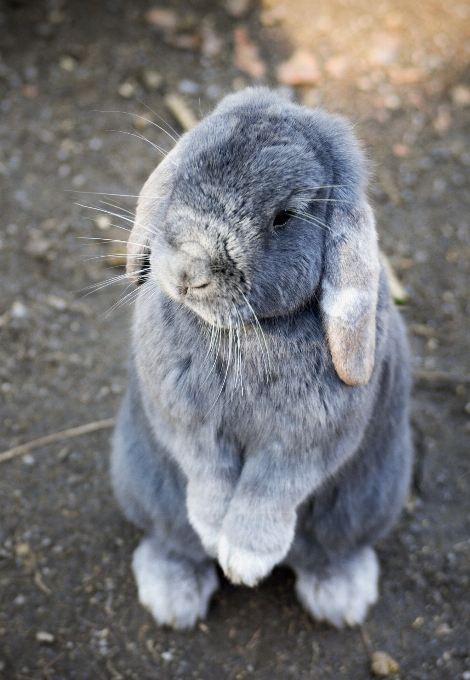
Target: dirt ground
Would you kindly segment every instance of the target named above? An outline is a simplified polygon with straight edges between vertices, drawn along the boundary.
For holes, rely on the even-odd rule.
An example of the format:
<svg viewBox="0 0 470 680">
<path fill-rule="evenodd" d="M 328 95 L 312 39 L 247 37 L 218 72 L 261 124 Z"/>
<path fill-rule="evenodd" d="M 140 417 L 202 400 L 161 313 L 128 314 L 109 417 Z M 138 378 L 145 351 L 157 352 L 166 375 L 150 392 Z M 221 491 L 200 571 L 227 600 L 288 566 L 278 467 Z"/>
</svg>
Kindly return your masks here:
<svg viewBox="0 0 470 680">
<path fill-rule="evenodd" d="M 166 0 L 174 14 L 145 16 L 152 4 L 141 0 L 13 1 L 0 3 L 0 172 L 2 177 L 0 251 L 2 285 L 0 291 L 0 451 L 53 432 L 115 415 L 125 386 L 130 304 L 117 305 L 125 285 L 108 285 L 85 297 L 88 288 L 123 272 L 109 242 L 87 241 L 79 237 L 120 238 L 126 233 L 106 221 L 104 200 L 132 211 L 135 195 L 161 156 L 139 134 L 168 150 L 173 142 L 163 131 L 127 113 L 143 114 L 164 127 L 159 115 L 179 132 L 183 129 L 164 103 L 165 94 L 178 94 L 198 119 L 225 93 L 256 81 L 278 88 L 277 67 L 299 48 L 311 50 L 310 83 L 290 90 L 298 100 L 348 114 L 368 151 L 374 175 L 370 193 L 377 214 L 381 245 L 410 296 L 402 311 L 409 329 L 416 378 L 412 415 L 417 455 L 414 489 L 397 527 L 377 548 L 382 566 L 381 599 L 369 614 L 364 630 L 338 631 L 310 620 L 295 599 L 292 573 L 278 569 L 256 590 L 235 587 L 223 580 L 205 623 L 189 634 L 158 628 L 138 603 L 129 561 L 140 536 L 122 518 L 111 493 L 108 475 L 109 429 L 42 448 L 0 465 L 0 677 L 7 679 L 171 679 L 195 680 L 369 678 L 371 652 L 385 650 L 400 664 L 396 677 L 419 680 L 470 679 L 470 357 L 470 5 L 462 0 L 439 2 L 370 2 L 339 0 L 270 2 L 263 7 L 238 0 Z M 234 63 L 234 34 L 239 45 Z"/>
</svg>

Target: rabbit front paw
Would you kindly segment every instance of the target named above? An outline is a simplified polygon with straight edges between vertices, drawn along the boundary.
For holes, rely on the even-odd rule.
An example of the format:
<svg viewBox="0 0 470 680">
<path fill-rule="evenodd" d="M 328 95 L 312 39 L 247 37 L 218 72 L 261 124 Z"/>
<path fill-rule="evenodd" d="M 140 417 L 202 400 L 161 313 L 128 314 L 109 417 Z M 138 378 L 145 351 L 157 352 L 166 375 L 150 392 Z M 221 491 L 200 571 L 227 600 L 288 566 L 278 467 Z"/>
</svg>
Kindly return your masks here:
<svg viewBox="0 0 470 680">
<path fill-rule="evenodd" d="M 243 584 L 252 587 L 258 584 L 261 579 L 268 575 L 278 561 L 278 556 L 271 554 L 261 554 L 254 551 L 241 548 L 231 544 L 226 536 L 222 534 L 219 543 L 218 561 L 228 579 L 235 584 Z"/>
</svg>

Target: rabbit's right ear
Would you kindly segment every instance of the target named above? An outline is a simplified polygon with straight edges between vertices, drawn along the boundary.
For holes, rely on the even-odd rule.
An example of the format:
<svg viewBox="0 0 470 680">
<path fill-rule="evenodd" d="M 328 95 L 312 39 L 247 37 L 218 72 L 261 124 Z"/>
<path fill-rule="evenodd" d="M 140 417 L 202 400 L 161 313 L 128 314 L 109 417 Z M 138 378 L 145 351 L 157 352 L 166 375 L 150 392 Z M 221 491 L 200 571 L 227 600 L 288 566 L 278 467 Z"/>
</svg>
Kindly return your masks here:
<svg viewBox="0 0 470 680">
<path fill-rule="evenodd" d="M 324 267 L 321 286 L 321 308 L 329 347 L 336 372 L 343 382 L 349 385 L 363 385 L 369 381 L 374 366 L 376 331 L 376 310 L 378 298 L 380 267 L 377 238 L 372 210 L 363 199 L 357 207 L 351 209 L 335 208 L 332 212 L 331 226 L 326 236 Z"/>
<path fill-rule="evenodd" d="M 149 268 L 150 246 L 151 237 L 154 232 L 154 225 L 164 218 L 169 205 L 178 163 L 179 150 L 176 146 L 156 168 L 145 183 L 138 198 L 135 221 L 127 243 L 127 255 L 126 274 L 130 281 L 138 285 L 143 284 L 147 277 Z"/>
</svg>

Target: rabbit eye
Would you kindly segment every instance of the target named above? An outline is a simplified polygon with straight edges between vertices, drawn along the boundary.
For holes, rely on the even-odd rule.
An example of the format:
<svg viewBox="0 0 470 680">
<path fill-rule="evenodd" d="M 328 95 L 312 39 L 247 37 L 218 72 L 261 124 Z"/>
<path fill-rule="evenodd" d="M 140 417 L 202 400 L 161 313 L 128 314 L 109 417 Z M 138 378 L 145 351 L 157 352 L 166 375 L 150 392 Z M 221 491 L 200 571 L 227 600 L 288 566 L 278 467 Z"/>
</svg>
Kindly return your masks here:
<svg viewBox="0 0 470 680">
<path fill-rule="evenodd" d="M 291 219 L 292 215 L 292 214 L 287 211 L 280 211 L 275 217 L 273 222 L 273 226 L 276 227 L 281 227 L 285 225 Z"/>
</svg>

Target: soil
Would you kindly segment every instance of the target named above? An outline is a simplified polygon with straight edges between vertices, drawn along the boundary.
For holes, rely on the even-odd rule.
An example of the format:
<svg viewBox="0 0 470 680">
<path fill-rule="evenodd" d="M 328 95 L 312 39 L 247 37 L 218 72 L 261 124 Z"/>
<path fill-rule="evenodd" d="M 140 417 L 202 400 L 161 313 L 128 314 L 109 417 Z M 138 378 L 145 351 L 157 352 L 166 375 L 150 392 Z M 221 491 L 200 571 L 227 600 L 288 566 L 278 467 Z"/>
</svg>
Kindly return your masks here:
<svg viewBox="0 0 470 680">
<path fill-rule="evenodd" d="M 103 200 L 133 211 L 136 194 L 160 157 L 153 144 L 169 149 L 172 142 L 162 118 L 181 134 L 180 124 L 164 105 L 164 94 L 178 93 L 199 119 L 226 93 L 255 81 L 234 63 L 234 30 L 247 26 L 240 39 L 258 46 L 258 55 L 248 49 L 238 66 L 254 61 L 262 82 L 277 88 L 276 68 L 298 48 L 311 50 L 317 61 L 316 82 L 296 88 L 281 86 L 299 100 L 340 112 L 352 119 L 372 161 L 371 198 L 377 214 L 381 245 L 409 294 L 402 311 L 409 327 L 415 379 L 412 419 L 417 451 L 414 487 L 397 527 L 377 547 L 382 567 L 380 601 L 370 612 L 363 630 L 336 630 L 311 620 L 296 601 L 291 572 L 279 568 L 255 590 L 233 586 L 223 579 L 206 621 L 189 634 L 158 628 L 138 602 L 129 563 L 139 533 L 123 519 L 113 498 L 108 477 L 109 429 L 41 448 L 0 465 L 0 677 L 7 679 L 221 679 L 339 678 L 363 680 L 371 676 L 371 653 L 384 650 L 400 665 L 395 677 L 420 680 L 470 679 L 470 361 L 470 68 L 470 6 L 462 2 L 384 2 L 371 9 L 369 3 L 334 0 L 314 4 L 302 0 L 261 6 L 238 1 L 168 0 L 171 27 L 163 30 L 145 18 L 151 5 L 143 1 L 32 2 L 13 0 L 0 6 L 0 172 L 2 176 L 0 253 L 2 280 L 0 295 L 0 450 L 73 426 L 114 416 L 126 384 L 126 359 L 132 302 L 126 283 L 99 286 L 124 272 L 111 242 L 87 241 L 81 237 L 125 239 L 126 232 L 106 222 Z M 148 116 L 154 126 L 128 114 Z M 125 219 L 111 219 L 112 224 L 126 226 Z"/>
</svg>

